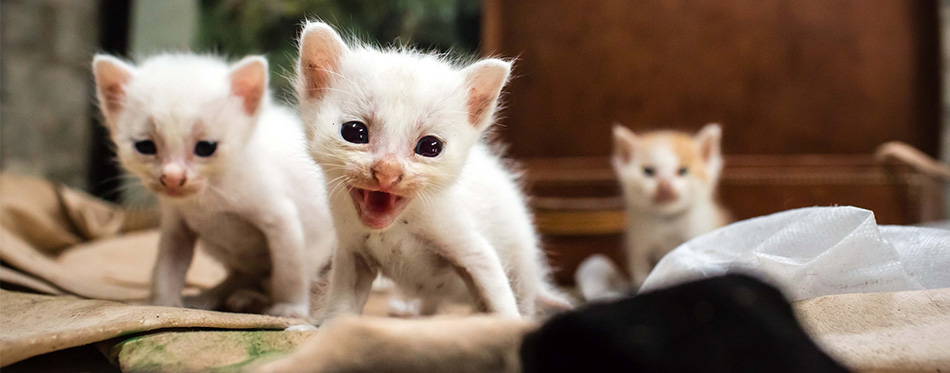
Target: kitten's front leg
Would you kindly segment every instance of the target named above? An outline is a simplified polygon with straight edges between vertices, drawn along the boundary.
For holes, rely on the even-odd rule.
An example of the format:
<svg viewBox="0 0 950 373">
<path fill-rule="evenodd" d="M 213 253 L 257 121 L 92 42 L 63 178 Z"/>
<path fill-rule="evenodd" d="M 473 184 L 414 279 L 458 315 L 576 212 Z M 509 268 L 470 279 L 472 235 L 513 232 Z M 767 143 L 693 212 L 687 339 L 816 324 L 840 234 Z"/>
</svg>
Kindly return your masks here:
<svg viewBox="0 0 950 373">
<path fill-rule="evenodd" d="M 627 253 L 628 267 L 634 289 L 638 289 L 643 283 L 648 276 L 652 269 L 651 260 L 651 248 L 649 244 L 644 244 L 643 241 L 634 241 L 628 243 L 628 249 Z"/>
<path fill-rule="evenodd" d="M 514 293 L 500 259 L 488 240 L 476 231 L 473 224 L 468 223 L 461 218 L 447 218 L 443 216 L 439 225 L 431 225 L 436 228 L 430 230 L 435 246 L 436 253 L 449 262 L 464 281 L 477 307 L 491 313 L 496 313 L 503 316 L 517 317 L 521 316 L 517 304 Z"/>
<path fill-rule="evenodd" d="M 309 316 L 309 288 L 310 284 L 307 272 L 308 263 L 304 254 L 304 231 L 295 207 L 288 202 L 270 204 L 274 210 L 261 217 L 258 222 L 259 226 L 267 240 L 271 258 L 271 267 L 270 290 L 274 303 L 265 313 L 270 315 L 301 318 Z"/>
<path fill-rule="evenodd" d="M 333 255 L 333 260 L 331 268 L 329 288 L 325 302 L 321 307 L 318 323 L 342 314 L 359 314 L 369 297 L 373 283 L 377 275 L 376 270 L 368 265 L 363 257 L 348 246 L 341 245 Z"/>
<path fill-rule="evenodd" d="M 166 208 L 162 215 L 161 231 L 158 254 L 152 275 L 151 290 L 149 304 L 162 306 L 183 307 L 181 292 L 183 288 L 187 271 L 193 259 L 196 234 L 188 228 L 182 219 L 173 211 Z"/>
</svg>

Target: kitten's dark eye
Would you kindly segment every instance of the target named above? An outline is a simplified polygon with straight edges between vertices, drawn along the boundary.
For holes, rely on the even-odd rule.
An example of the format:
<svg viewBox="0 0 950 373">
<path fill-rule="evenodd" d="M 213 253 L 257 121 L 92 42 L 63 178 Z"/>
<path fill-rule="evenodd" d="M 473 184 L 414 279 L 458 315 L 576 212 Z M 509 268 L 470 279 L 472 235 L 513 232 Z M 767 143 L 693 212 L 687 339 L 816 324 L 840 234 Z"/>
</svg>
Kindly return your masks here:
<svg viewBox="0 0 950 373">
<path fill-rule="evenodd" d="M 435 157 L 439 155 L 442 151 L 443 145 L 442 141 L 437 138 L 433 136 L 425 136 L 419 140 L 415 148 L 415 153 L 427 157 Z"/>
<path fill-rule="evenodd" d="M 684 176 L 688 174 L 688 168 L 686 167 L 680 167 L 678 171 L 678 175 L 680 176 Z"/>
<path fill-rule="evenodd" d="M 654 176 L 655 172 L 655 168 L 653 167 L 644 167 L 643 170 L 644 174 L 648 177 L 650 177 Z"/>
<path fill-rule="evenodd" d="M 156 154 L 157 150 L 156 146 L 154 142 L 150 140 L 143 140 L 139 141 L 136 141 L 134 144 L 135 149 L 140 153 L 144 155 L 152 155 Z"/>
<path fill-rule="evenodd" d="M 365 124 L 357 121 L 351 121 L 345 123 L 342 125 L 341 134 L 344 139 L 349 142 L 359 144 L 364 144 L 368 143 L 368 130 Z"/>
<path fill-rule="evenodd" d="M 200 141 L 195 144 L 194 153 L 201 157 L 208 157 L 212 155 L 216 151 L 217 143 L 213 141 Z"/>
</svg>

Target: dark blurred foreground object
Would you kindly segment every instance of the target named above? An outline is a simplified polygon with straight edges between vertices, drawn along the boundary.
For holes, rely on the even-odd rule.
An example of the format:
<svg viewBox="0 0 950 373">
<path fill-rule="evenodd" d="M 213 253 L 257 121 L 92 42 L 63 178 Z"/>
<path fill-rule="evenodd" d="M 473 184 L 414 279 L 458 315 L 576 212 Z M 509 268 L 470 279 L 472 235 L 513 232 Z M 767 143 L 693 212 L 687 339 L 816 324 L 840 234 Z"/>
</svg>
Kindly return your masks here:
<svg viewBox="0 0 950 373">
<path fill-rule="evenodd" d="M 721 277 L 689 283 L 610 303 L 595 304 L 551 319 L 538 330 L 527 335 L 520 350 L 523 372 L 632 372 L 844 372 L 848 371 L 819 349 L 798 323 L 790 305 L 778 290 L 753 278 L 743 275 L 729 275 Z"/>
</svg>

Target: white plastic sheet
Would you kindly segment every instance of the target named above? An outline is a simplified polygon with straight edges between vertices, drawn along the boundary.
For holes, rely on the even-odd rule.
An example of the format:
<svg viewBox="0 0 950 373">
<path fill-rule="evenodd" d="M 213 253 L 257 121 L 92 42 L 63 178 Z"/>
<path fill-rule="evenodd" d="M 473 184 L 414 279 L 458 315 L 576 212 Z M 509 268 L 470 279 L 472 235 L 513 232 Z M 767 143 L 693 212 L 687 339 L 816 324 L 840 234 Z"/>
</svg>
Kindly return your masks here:
<svg viewBox="0 0 950 373">
<path fill-rule="evenodd" d="M 735 271 L 758 275 L 778 286 L 793 300 L 798 300 L 833 294 L 896 291 L 950 287 L 950 231 L 940 229 L 896 226 L 878 226 L 871 211 L 853 207 L 813 207 L 788 211 L 738 222 L 688 241 L 665 256 L 647 278 L 639 292 L 645 292 L 690 280 L 709 277 Z"/>
</svg>

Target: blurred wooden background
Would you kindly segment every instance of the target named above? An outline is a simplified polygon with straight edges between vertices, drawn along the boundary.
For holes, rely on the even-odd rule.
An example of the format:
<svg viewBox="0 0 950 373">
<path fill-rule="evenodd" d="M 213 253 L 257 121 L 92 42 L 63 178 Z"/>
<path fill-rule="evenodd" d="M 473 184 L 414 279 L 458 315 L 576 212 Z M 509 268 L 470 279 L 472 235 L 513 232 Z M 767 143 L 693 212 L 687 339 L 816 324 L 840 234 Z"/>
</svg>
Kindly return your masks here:
<svg viewBox="0 0 950 373">
<path fill-rule="evenodd" d="M 484 8 L 482 52 L 518 58 L 503 122 L 512 153 L 519 157 L 603 156 L 609 153 L 610 124 L 618 121 L 638 130 L 671 127 L 694 131 L 709 121 L 724 124 L 724 148 L 728 154 L 868 154 L 884 141 L 905 141 L 935 156 L 938 148 L 941 109 L 937 3 L 933 1 L 858 0 L 720 0 L 714 1 L 662 0 L 530 0 L 514 1 L 486 0 Z"/>
<path fill-rule="evenodd" d="M 852 0 L 723 0 L 713 1 L 663 0 L 526 0 L 518 1 L 484 0 L 482 53 L 518 58 L 499 133 L 510 146 L 510 154 L 525 161 L 538 221 L 560 281 L 568 282 L 578 262 L 593 252 L 604 252 L 621 262 L 622 202 L 606 157 L 611 153 L 610 125 L 618 121 L 637 131 L 666 128 L 694 131 L 709 122 L 723 123 L 723 150 L 727 156 L 720 197 L 738 220 L 794 208 L 819 205 L 852 205 L 873 210 L 881 224 L 910 224 L 944 217 L 938 182 L 904 167 L 881 164 L 870 155 L 885 141 L 904 141 L 933 156 L 938 153 L 941 121 L 938 10 L 934 1 Z"/>
</svg>

